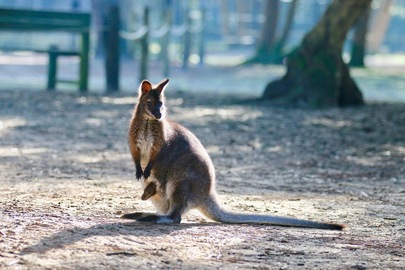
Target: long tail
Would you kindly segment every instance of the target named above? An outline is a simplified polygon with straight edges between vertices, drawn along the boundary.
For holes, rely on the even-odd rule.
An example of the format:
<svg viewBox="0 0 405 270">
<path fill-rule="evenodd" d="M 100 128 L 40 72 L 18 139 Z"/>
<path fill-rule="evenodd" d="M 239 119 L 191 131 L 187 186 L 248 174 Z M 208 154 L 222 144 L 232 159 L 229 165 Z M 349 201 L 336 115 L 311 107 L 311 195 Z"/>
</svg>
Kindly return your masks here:
<svg viewBox="0 0 405 270">
<path fill-rule="evenodd" d="M 281 226 L 315 228 L 319 229 L 338 230 L 342 230 L 347 227 L 344 225 L 323 223 L 286 217 L 282 217 L 267 215 L 246 214 L 230 212 L 222 208 L 217 202 L 214 197 L 210 197 L 203 206 L 200 207 L 200 211 L 209 218 L 215 221 L 225 223 L 231 223 L 240 224 L 246 223 L 267 224 Z"/>
</svg>

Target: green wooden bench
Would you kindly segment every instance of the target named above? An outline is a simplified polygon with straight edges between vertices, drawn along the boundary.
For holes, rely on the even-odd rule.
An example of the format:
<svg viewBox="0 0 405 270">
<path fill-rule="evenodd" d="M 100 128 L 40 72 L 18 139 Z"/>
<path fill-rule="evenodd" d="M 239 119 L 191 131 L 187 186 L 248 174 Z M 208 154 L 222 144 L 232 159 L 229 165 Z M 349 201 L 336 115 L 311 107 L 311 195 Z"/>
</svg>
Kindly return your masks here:
<svg viewBox="0 0 405 270">
<path fill-rule="evenodd" d="M 0 31 L 45 32 L 69 32 L 78 34 L 82 37 L 79 51 L 64 51 L 60 50 L 55 46 L 50 46 L 49 50 L 45 51 L 41 50 L 29 49 L 32 51 L 42 53 L 44 52 L 49 54 L 48 79 L 47 88 L 50 90 L 56 89 L 56 82 L 67 82 L 62 80 L 57 80 L 57 60 L 59 56 L 76 56 L 80 57 L 79 77 L 78 85 L 81 92 L 86 92 L 88 88 L 89 66 L 90 31 L 91 16 L 87 13 L 72 13 L 64 12 L 44 11 L 0 8 Z"/>
</svg>

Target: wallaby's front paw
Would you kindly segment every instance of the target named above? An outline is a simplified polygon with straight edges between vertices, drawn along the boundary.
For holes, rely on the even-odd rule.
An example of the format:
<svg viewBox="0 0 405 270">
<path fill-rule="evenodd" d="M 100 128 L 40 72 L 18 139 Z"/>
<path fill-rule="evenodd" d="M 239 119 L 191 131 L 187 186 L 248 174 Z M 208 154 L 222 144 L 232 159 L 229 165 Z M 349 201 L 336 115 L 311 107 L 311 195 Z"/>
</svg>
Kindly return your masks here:
<svg viewBox="0 0 405 270">
<path fill-rule="evenodd" d="M 143 175 L 145 180 L 151 175 L 151 171 L 153 166 L 153 162 L 150 161 L 144 170 L 144 171 Z"/>
<path fill-rule="evenodd" d="M 136 170 L 135 176 L 138 181 L 141 179 L 143 173 L 142 170 Z"/>
<path fill-rule="evenodd" d="M 139 161 L 135 161 L 135 167 L 136 171 L 135 175 L 137 180 L 139 181 L 141 178 L 143 174 L 143 171 L 141 165 Z"/>
<path fill-rule="evenodd" d="M 151 172 L 151 170 L 147 168 L 146 168 L 143 174 L 145 180 L 150 176 Z"/>
</svg>

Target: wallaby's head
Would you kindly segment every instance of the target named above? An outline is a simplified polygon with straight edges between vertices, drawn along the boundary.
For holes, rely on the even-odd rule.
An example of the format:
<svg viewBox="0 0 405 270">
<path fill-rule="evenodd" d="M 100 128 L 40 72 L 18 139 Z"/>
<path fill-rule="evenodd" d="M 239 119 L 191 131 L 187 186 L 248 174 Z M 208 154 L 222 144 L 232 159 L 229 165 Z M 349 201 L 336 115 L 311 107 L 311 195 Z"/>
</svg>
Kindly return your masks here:
<svg viewBox="0 0 405 270">
<path fill-rule="evenodd" d="M 169 81 L 169 79 L 165 79 L 156 86 L 152 86 L 150 82 L 146 80 L 142 81 L 139 90 L 138 107 L 140 107 L 145 116 L 149 118 L 159 120 L 163 118 L 165 114 L 164 96 L 163 91 L 165 87 Z"/>
</svg>

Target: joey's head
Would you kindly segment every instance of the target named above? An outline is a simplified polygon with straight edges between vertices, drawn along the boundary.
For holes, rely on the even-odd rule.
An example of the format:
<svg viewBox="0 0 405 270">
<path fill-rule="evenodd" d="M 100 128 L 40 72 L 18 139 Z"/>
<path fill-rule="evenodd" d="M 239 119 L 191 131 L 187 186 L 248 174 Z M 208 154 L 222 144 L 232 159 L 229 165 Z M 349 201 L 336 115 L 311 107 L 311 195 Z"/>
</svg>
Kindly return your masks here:
<svg viewBox="0 0 405 270">
<path fill-rule="evenodd" d="M 169 81 L 169 79 L 165 79 L 156 86 L 153 86 L 149 81 L 145 80 L 141 82 L 139 89 L 138 108 L 140 108 L 145 118 L 159 120 L 164 119 L 165 113 L 164 95 L 163 91 L 165 87 Z"/>
</svg>

